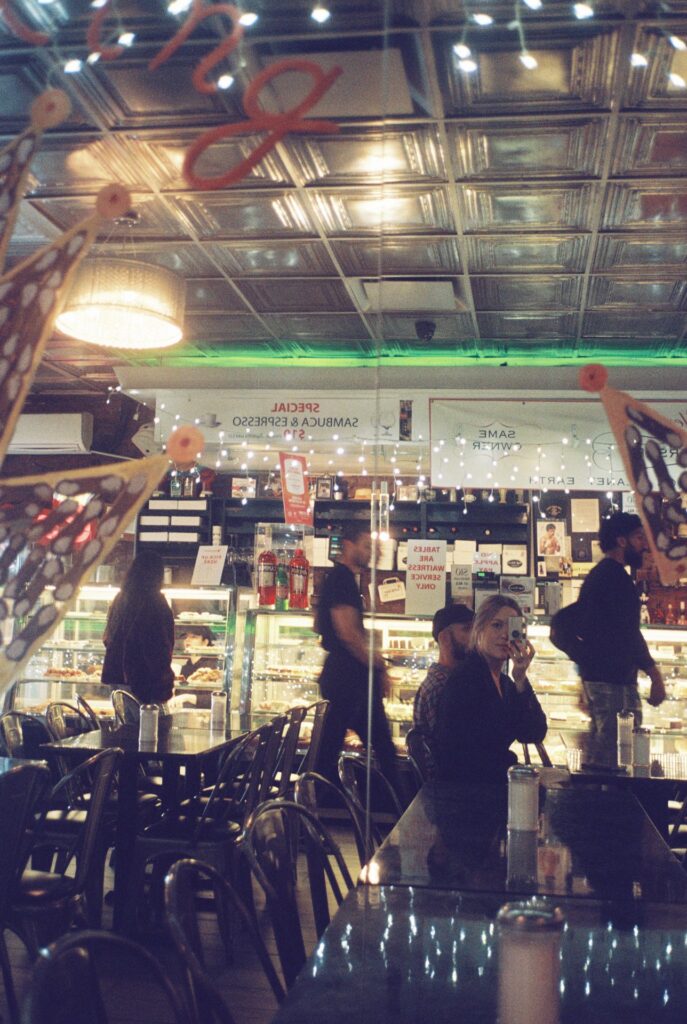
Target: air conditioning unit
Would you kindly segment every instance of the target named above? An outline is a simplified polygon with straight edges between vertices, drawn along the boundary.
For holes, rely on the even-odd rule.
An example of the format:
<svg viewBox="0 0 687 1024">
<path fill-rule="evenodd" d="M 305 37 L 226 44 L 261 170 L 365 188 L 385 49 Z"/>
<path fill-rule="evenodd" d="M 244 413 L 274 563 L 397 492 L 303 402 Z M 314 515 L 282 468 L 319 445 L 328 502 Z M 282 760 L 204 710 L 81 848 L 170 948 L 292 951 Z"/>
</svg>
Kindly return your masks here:
<svg viewBox="0 0 687 1024">
<path fill-rule="evenodd" d="M 93 438 L 93 415 L 87 412 L 75 413 L 24 414 L 20 416 L 8 449 L 8 454 L 73 454 L 90 452 Z"/>
</svg>

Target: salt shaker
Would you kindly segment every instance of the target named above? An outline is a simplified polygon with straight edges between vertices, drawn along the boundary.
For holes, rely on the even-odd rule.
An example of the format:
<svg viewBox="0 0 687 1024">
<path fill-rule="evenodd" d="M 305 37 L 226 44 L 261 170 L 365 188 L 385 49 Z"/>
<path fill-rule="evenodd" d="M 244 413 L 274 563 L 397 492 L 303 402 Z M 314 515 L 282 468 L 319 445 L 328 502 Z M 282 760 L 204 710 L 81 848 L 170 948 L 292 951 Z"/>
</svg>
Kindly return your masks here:
<svg viewBox="0 0 687 1024">
<path fill-rule="evenodd" d="M 525 902 L 506 904 L 497 915 L 499 949 L 498 958 L 498 1024 L 558 1024 L 560 1008 L 560 945 L 565 916 L 559 908 L 552 908 L 545 901 L 534 898 Z"/>
<path fill-rule="evenodd" d="M 619 766 L 626 766 L 632 763 L 632 738 L 634 723 L 634 714 L 630 711 L 622 711 L 617 714 L 617 760 Z"/>
<path fill-rule="evenodd" d="M 139 742 L 144 743 L 156 743 L 158 738 L 159 706 L 154 704 L 145 704 L 140 706 L 139 735 Z"/>
<path fill-rule="evenodd" d="M 225 731 L 226 727 L 227 711 L 227 694 L 223 691 L 212 692 L 211 699 L 211 729 L 218 731 Z"/>
<path fill-rule="evenodd" d="M 506 885 L 507 889 L 529 892 L 536 889 L 538 881 L 538 837 L 534 831 L 528 831 L 509 829 L 507 839 L 507 876 Z"/>
<path fill-rule="evenodd" d="M 650 738 L 651 734 L 649 729 L 644 727 L 635 727 L 632 733 L 632 763 L 634 767 L 647 768 L 650 766 Z"/>
<path fill-rule="evenodd" d="M 533 831 L 538 831 L 539 795 L 539 773 L 536 768 L 530 765 L 514 765 L 508 769 L 508 830 Z"/>
</svg>

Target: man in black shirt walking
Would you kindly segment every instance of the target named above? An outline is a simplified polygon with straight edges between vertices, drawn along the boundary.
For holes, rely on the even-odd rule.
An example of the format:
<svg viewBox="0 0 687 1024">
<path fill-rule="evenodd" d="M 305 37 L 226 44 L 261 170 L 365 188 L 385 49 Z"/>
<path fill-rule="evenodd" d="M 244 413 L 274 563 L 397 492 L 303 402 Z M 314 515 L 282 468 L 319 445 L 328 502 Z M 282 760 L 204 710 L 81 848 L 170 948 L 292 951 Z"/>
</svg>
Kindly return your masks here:
<svg viewBox="0 0 687 1024">
<path fill-rule="evenodd" d="M 369 565 L 372 549 L 369 526 L 359 521 L 350 521 L 343 531 L 342 554 L 333 570 L 328 573 L 319 598 L 316 627 L 321 636 L 322 645 L 328 653 L 319 681 L 322 697 L 331 701 L 323 735 L 318 768 L 329 779 L 337 782 L 337 763 L 347 728 L 355 731 L 364 743 L 368 740 L 369 641 L 363 623 L 363 604 L 355 576 Z M 379 654 L 374 654 L 372 664 L 372 722 L 370 739 L 381 769 L 395 789 L 398 785 L 395 752 L 381 697 L 388 684 L 384 662 Z"/>
<path fill-rule="evenodd" d="M 590 572 L 581 589 L 579 601 L 581 635 L 584 641 L 578 660 L 584 694 L 591 714 L 591 757 L 594 762 L 616 764 L 617 713 L 624 710 L 634 712 L 636 726 L 641 725 L 641 705 L 637 684 L 637 673 L 640 668 L 651 680 L 649 703 L 657 707 L 665 698 L 665 688 L 660 670 L 652 658 L 640 629 L 640 603 L 634 584 L 624 567 L 639 568 L 647 545 L 639 516 L 618 511 L 602 522 L 598 541 L 605 556 Z"/>
</svg>

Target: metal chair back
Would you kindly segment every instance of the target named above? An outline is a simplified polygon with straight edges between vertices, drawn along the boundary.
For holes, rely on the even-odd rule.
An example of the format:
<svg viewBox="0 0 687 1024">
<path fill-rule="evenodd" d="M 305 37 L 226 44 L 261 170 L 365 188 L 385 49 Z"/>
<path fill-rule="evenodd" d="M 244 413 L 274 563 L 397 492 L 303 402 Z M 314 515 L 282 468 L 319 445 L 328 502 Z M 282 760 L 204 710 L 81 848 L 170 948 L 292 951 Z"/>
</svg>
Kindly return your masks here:
<svg viewBox="0 0 687 1024">
<path fill-rule="evenodd" d="M 162 1018 L 172 1024 L 201 1024 L 193 1015 L 188 994 L 177 989 L 169 978 L 169 973 L 146 948 L 131 940 L 106 931 L 87 931 L 68 933 L 40 953 L 23 1009 L 22 1024 L 106 1024 L 121 1020 L 121 1009 L 128 998 L 137 1004 L 143 989 L 150 1005 L 155 1005 Z M 118 984 L 112 985 L 112 963 L 118 964 Z M 131 986 L 125 994 L 127 982 Z"/>
<path fill-rule="evenodd" d="M 194 1002 L 195 1014 L 200 1021 L 231 1021 L 231 1014 L 207 968 L 202 936 L 207 930 L 207 923 L 199 924 L 198 890 L 212 890 L 220 935 L 229 963 L 233 955 L 232 943 L 233 927 L 235 923 L 248 935 L 277 1001 L 282 1002 L 285 993 L 253 917 L 230 882 L 209 865 L 195 859 L 187 858 L 174 862 L 165 880 L 165 911 L 169 934 L 187 974 L 188 987 Z"/>
<path fill-rule="evenodd" d="M 242 846 L 254 874 L 264 891 L 286 984 L 289 988 L 306 960 L 305 942 L 296 893 L 297 867 L 295 861 L 299 847 L 304 850 L 307 865 L 312 911 L 317 937 L 321 936 L 330 921 L 329 895 L 340 905 L 345 892 L 352 888 L 353 882 L 340 850 L 327 829 L 309 810 L 292 801 L 272 800 L 258 806 L 246 823 Z"/>
<path fill-rule="evenodd" d="M 114 689 L 111 694 L 111 698 L 116 719 L 121 726 L 128 723 L 138 723 L 140 716 L 140 702 L 132 694 L 125 690 L 121 689 Z"/>
<path fill-rule="evenodd" d="M 374 843 L 366 841 L 364 819 L 359 810 L 351 801 L 347 793 L 316 772 L 308 771 L 300 774 L 294 786 L 294 800 L 301 806 L 305 807 L 321 821 L 327 817 L 327 811 L 332 809 L 343 810 L 352 830 L 361 868 L 369 861 L 374 852 Z"/>
</svg>

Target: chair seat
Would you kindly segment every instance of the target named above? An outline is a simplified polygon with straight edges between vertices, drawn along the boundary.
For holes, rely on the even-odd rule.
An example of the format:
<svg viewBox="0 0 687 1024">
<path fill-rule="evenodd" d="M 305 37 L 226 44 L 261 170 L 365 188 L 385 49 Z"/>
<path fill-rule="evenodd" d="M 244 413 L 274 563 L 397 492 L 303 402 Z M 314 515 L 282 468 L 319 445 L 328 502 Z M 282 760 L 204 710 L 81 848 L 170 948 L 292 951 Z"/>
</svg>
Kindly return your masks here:
<svg viewBox="0 0 687 1024">
<path fill-rule="evenodd" d="M 13 910 L 21 913 L 24 909 L 30 908 L 32 904 L 42 905 L 46 899 L 55 900 L 71 895 L 73 888 L 73 879 L 64 875 L 28 869 L 23 872 L 19 885 L 19 892 L 17 897 L 13 902 Z"/>
<path fill-rule="evenodd" d="M 195 816 L 180 814 L 167 815 L 144 830 L 143 837 L 147 838 L 191 841 L 199 825 L 199 820 Z M 200 822 L 200 835 L 202 840 L 226 840 L 236 838 L 241 832 L 241 826 L 234 821 L 219 822 L 211 819 Z"/>
</svg>

